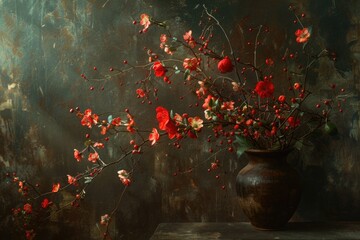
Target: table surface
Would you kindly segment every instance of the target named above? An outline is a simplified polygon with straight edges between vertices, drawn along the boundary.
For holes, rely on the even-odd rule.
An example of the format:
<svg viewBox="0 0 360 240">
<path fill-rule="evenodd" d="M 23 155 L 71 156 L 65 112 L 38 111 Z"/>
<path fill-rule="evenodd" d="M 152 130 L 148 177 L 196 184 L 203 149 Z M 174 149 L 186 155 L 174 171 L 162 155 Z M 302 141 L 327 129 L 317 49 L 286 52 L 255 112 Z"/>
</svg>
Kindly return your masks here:
<svg viewBox="0 0 360 240">
<path fill-rule="evenodd" d="M 356 239 L 360 240 L 360 222 L 294 222 L 288 223 L 284 229 L 276 231 L 265 231 L 256 229 L 249 223 L 244 222 L 230 223 L 160 223 L 151 239 L 152 240 L 164 239 L 179 240 L 190 240 L 194 239 L 203 240 L 210 240 L 215 239 L 228 240 L 232 239 L 241 240 L 258 240 L 283 239 L 296 240 L 315 240 L 319 239 L 326 240 L 334 240 L 332 239 L 343 240 Z"/>
</svg>

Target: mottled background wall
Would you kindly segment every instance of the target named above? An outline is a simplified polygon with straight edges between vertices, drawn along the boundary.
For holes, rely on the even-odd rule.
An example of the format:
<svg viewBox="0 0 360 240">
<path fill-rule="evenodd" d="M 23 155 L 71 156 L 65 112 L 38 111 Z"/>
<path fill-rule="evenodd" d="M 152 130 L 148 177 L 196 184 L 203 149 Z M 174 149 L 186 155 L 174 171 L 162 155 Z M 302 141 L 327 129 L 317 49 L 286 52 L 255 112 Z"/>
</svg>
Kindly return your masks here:
<svg viewBox="0 0 360 240">
<path fill-rule="evenodd" d="M 80 78 L 81 73 L 95 74 L 91 69 L 97 65 L 98 74 L 107 74 L 110 67 L 120 67 L 124 58 L 131 62 L 147 57 L 142 48 L 149 43 L 158 44 L 158 34 L 138 35 L 138 27 L 130 23 L 142 13 L 146 12 L 160 19 L 167 19 L 180 35 L 184 29 L 196 30 L 202 2 L 207 3 L 209 8 L 217 6 L 220 19 L 233 38 L 239 35 L 243 21 L 257 25 L 267 23 L 274 32 L 274 41 L 280 45 L 285 34 L 293 33 L 293 18 L 288 9 L 289 1 L 222 1 L 196 1 L 78 0 L 49 1 L 33 0 L 0 0 L 0 233 L 7 239 L 15 236 L 10 209 L 24 203 L 12 182 L 4 176 L 8 172 L 14 172 L 23 178 L 40 183 L 40 190 L 48 192 L 53 182 L 65 181 L 64 176 L 75 173 L 85 167 L 86 163 L 77 164 L 73 158 L 73 149 L 81 146 L 86 130 L 80 127 L 78 120 L 68 112 L 71 107 L 92 108 L 98 112 L 105 112 L 113 108 L 120 111 L 127 107 L 137 114 L 152 112 L 155 106 L 140 107 L 134 95 L 135 82 L 141 75 L 118 75 L 104 85 L 105 90 L 101 91 L 102 83 L 95 85 L 95 91 L 88 91 L 89 85 Z M 294 1 L 307 15 L 306 19 L 310 19 L 319 45 L 336 53 L 337 60 L 324 59 L 317 65 L 313 86 L 321 92 L 331 82 L 350 90 L 345 113 L 334 119 L 339 128 L 338 136 L 313 139 L 315 145 L 290 158 L 301 174 L 304 184 L 304 197 L 293 220 L 360 220 L 360 165 L 359 161 L 360 122 L 359 111 L 360 43 L 358 42 L 360 25 L 360 1 L 321 0 L 317 1 L 300 0 Z M 238 207 L 234 189 L 234 177 L 242 166 L 246 163 L 246 159 L 237 160 L 235 155 L 218 155 L 224 160 L 220 181 L 207 172 L 208 164 L 201 164 L 208 156 L 206 140 L 201 138 L 198 144 L 183 144 L 184 151 L 176 151 L 165 144 L 147 152 L 136 172 L 136 180 L 124 197 L 122 204 L 111 227 L 118 239 L 147 239 L 159 222 L 178 221 L 242 221 L 246 220 Z M 68 208 L 52 217 L 46 228 L 37 234 L 39 239 L 100 239 L 100 233 L 96 224 L 101 215 L 112 210 L 123 188 L 116 175 L 116 169 L 126 167 L 125 163 L 109 170 L 89 188 L 87 197 L 77 211 Z M 128 143 L 129 139 L 116 139 L 114 145 L 109 145 L 103 154 L 110 159 L 115 158 L 123 141 Z M 172 176 L 177 169 L 184 170 L 199 165 L 191 174 Z M 160 102 L 170 108 L 181 109 L 189 104 L 185 99 L 182 107 L 168 101 Z M 175 89 L 167 99 L 179 98 L 184 93 Z M 58 201 L 69 198 L 73 192 L 69 190 L 58 196 Z M 245 40 L 239 39 L 237 47 L 241 48 Z M 156 124 L 146 116 L 145 123 Z M 167 92 L 163 90 L 162 97 L 166 99 Z M 221 190 L 222 185 L 228 190 Z"/>
</svg>

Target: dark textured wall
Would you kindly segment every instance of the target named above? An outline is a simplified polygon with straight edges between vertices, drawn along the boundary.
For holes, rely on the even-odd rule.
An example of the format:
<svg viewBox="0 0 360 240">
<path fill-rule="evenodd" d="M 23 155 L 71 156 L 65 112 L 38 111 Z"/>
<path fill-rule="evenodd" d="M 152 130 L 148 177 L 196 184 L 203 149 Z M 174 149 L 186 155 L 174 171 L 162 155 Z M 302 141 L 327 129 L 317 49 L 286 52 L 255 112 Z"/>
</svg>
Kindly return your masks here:
<svg viewBox="0 0 360 240">
<path fill-rule="evenodd" d="M 101 91 L 102 83 L 95 85 L 95 91 L 86 91 L 90 86 L 79 77 L 82 72 L 93 74 L 92 67 L 96 66 L 101 74 L 108 74 L 109 67 L 120 67 L 124 58 L 131 62 L 145 57 L 142 47 L 150 42 L 157 46 L 158 34 L 140 35 L 137 27 L 130 23 L 142 13 L 146 12 L 160 19 L 167 19 L 182 34 L 182 29 L 192 28 L 195 32 L 201 2 L 185 1 L 79 0 L 46 1 L 36 0 L 1 0 L 0 5 L 0 168 L 0 229 L 1 235 L 10 238 L 15 232 L 11 216 L 11 209 L 24 203 L 13 184 L 4 174 L 12 171 L 23 178 L 40 183 L 40 190 L 47 191 L 55 181 L 66 181 L 65 176 L 82 170 L 85 165 L 77 164 L 72 157 L 73 149 L 81 146 L 85 131 L 74 116 L 69 113 L 69 108 L 78 106 L 82 109 L 90 107 L 101 113 L 114 109 L 121 110 L 128 107 L 138 114 L 153 112 L 155 107 L 140 107 L 134 96 L 135 82 L 140 76 L 135 74 L 128 76 L 119 75 L 104 85 L 105 90 Z M 322 46 L 336 53 L 338 58 L 335 62 L 328 59 L 321 60 L 316 70 L 313 86 L 321 92 L 330 81 L 351 91 L 345 112 L 334 120 L 339 128 L 339 136 L 314 138 L 314 144 L 291 156 L 291 161 L 301 174 L 304 184 L 304 196 L 293 220 L 360 220 L 360 152 L 359 148 L 360 134 L 359 101 L 360 53 L 359 33 L 360 25 L 360 1 L 314 1 L 300 0 L 295 3 L 304 9 L 315 30 L 314 35 Z M 178 221 L 246 221 L 238 206 L 234 188 L 235 177 L 240 168 L 246 163 L 246 159 L 237 160 L 235 155 L 218 155 L 224 160 L 220 182 L 207 172 L 208 165 L 203 163 L 208 156 L 205 139 L 201 138 L 197 144 L 190 143 L 181 145 L 184 151 L 176 151 L 165 144 L 149 151 L 143 156 L 135 177 L 136 181 L 125 195 L 110 231 L 120 239 L 147 239 L 159 222 Z M 97 224 L 101 215 L 112 210 L 122 190 L 122 186 L 117 179 L 116 170 L 127 165 L 125 164 L 110 169 L 89 188 L 87 197 L 77 211 L 67 209 L 53 216 L 42 232 L 38 232 L 38 239 L 101 239 Z M 256 25 L 265 23 L 274 29 L 274 41 L 280 45 L 287 30 L 293 26 L 287 7 L 290 1 L 218 1 L 203 1 L 211 6 L 217 6 L 221 21 L 234 39 L 240 31 L 241 21 L 247 21 Z M 130 139 L 118 139 L 114 144 L 108 146 L 105 155 L 110 159 L 115 158 L 120 144 Z M 191 174 L 172 176 L 174 171 L 187 169 L 198 165 Z M 58 200 L 70 198 L 71 191 L 64 191 Z M 164 101 L 168 108 L 183 108 L 168 101 Z M 175 95 L 161 97 L 168 99 L 181 96 L 176 90 Z M 156 124 L 153 120 L 146 118 L 145 123 Z M 220 185 L 225 185 L 228 190 L 222 191 Z M 241 48 L 243 42 L 239 41 L 237 47 Z"/>
</svg>

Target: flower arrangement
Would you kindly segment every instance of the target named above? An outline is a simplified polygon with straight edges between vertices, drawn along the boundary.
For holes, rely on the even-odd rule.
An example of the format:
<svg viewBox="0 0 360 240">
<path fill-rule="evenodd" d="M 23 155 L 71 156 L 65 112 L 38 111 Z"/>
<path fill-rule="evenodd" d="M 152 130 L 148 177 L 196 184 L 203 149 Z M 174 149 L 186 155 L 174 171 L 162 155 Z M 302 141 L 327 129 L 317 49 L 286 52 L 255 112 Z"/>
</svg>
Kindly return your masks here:
<svg viewBox="0 0 360 240">
<path fill-rule="evenodd" d="M 155 111 L 148 114 L 157 120 L 157 125 L 144 130 L 138 127 L 137 116 L 127 108 L 120 115 L 96 113 L 91 109 L 82 110 L 77 107 L 69 110 L 79 118 L 81 126 L 98 133 L 92 135 L 86 134 L 85 147 L 79 150 L 74 148 L 74 158 L 78 163 L 87 158 L 89 165 L 86 170 L 74 176 L 70 174 L 66 175 L 67 184 L 55 183 L 49 192 L 39 193 L 34 185 L 17 177 L 9 175 L 19 187 L 19 191 L 29 199 L 23 206 L 13 210 L 14 215 L 24 231 L 27 239 L 34 239 L 34 220 L 35 216 L 45 217 L 53 204 L 52 196 L 71 187 L 76 189 L 73 199 L 66 205 L 78 206 L 86 195 L 86 188 L 107 168 L 142 154 L 145 148 L 156 145 L 161 141 L 170 140 L 175 148 L 180 148 L 180 143 L 186 139 L 197 139 L 202 132 L 211 131 L 207 141 L 215 144 L 219 151 L 236 152 L 239 156 L 248 148 L 282 150 L 295 147 L 300 148 L 309 135 L 322 128 L 331 133 L 337 130 L 330 120 L 330 114 L 335 111 L 342 112 L 342 106 L 345 98 L 344 89 L 339 89 L 333 84 L 329 83 L 329 88 L 332 94 L 324 97 L 314 96 L 310 88 L 309 72 L 320 58 L 334 56 L 326 50 L 318 50 L 316 44 L 312 40 L 312 28 L 304 26 L 296 12 L 292 9 L 300 27 L 295 29 L 291 38 L 296 45 L 284 46 L 278 50 L 280 56 L 259 56 L 258 51 L 265 46 L 265 41 L 271 33 L 270 28 L 263 26 L 249 29 L 256 37 L 247 43 L 249 51 L 244 56 L 234 50 L 231 39 L 212 11 L 203 6 L 203 16 L 205 20 L 202 24 L 202 30 L 199 34 L 187 29 L 179 36 L 173 34 L 167 23 L 159 21 L 144 13 L 132 23 L 140 27 L 139 34 L 150 34 L 154 27 L 159 27 L 162 32 L 159 37 L 159 49 L 145 49 L 147 59 L 143 65 L 134 65 L 124 59 L 124 67 L 119 69 L 109 68 L 110 77 L 119 74 L 125 74 L 132 71 L 141 71 L 145 73 L 145 78 L 137 82 L 135 94 L 141 103 L 147 103 L 151 106 L 158 101 L 159 86 L 163 89 L 183 80 L 185 88 L 189 90 L 197 110 L 196 114 L 184 113 L 176 113 L 177 109 L 171 109 L 163 105 L 156 105 Z M 102 159 L 100 150 L 105 148 L 111 136 L 125 135 L 132 136 L 128 145 L 123 147 L 121 156 L 115 160 L 107 161 Z M 117 172 L 120 182 L 124 185 L 123 194 L 132 183 L 133 169 L 125 169 L 119 168 Z M 105 240 L 109 235 L 109 225 L 120 204 L 116 204 L 112 212 L 101 215 L 99 222 L 105 227 L 103 231 Z M 209 162 L 209 171 L 219 167 L 218 161 Z M 85 73 L 80 76 L 91 85 L 94 80 Z M 215 36 L 220 36 L 221 40 L 214 41 Z M 212 153 L 214 149 L 210 148 L 208 152 Z M 40 210 L 34 210 L 38 204 Z M 98 71 L 96 66 L 93 71 Z"/>
</svg>

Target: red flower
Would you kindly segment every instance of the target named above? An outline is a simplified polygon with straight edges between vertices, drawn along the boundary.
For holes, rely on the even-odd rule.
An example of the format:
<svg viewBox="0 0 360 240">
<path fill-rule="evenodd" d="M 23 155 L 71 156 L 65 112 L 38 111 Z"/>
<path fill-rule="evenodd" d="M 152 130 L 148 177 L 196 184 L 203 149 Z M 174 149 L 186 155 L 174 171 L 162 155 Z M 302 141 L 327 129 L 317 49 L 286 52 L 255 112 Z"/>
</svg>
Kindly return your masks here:
<svg viewBox="0 0 360 240">
<path fill-rule="evenodd" d="M 104 148 L 104 144 L 99 142 L 95 142 L 93 145 L 93 147 L 95 147 L 99 149 L 100 149 Z"/>
<path fill-rule="evenodd" d="M 111 218 L 108 214 L 104 214 L 106 215 L 101 216 L 100 224 L 103 225 L 107 225 L 109 222 Z"/>
<path fill-rule="evenodd" d="M 141 98 L 145 97 L 146 94 L 145 93 L 143 89 L 140 88 L 136 90 L 136 92 L 137 96 Z"/>
<path fill-rule="evenodd" d="M 32 208 L 31 204 L 27 203 L 23 206 L 23 211 L 24 209 L 25 213 L 30 214 L 32 213 Z"/>
<path fill-rule="evenodd" d="M 230 101 L 226 102 L 223 102 L 221 106 L 222 111 L 223 110 L 227 110 L 229 111 L 234 110 L 234 103 L 236 102 Z"/>
<path fill-rule="evenodd" d="M 271 66 L 275 63 L 274 62 L 273 59 L 269 58 L 268 57 L 265 61 L 266 65 Z"/>
<path fill-rule="evenodd" d="M 203 126 L 203 121 L 200 117 L 196 116 L 197 117 L 192 118 L 194 117 L 189 117 L 188 120 L 189 125 L 196 131 L 200 131 Z"/>
<path fill-rule="evenodd" d="M 134 127 L 135 123 L 135 122 L 131 114 L 127 114 L 128 122 L 126 125 L 127 125 L 127 131 L 131 133 L 134 133 L 135 131 Z"/>
<path fill-rule="evenodd" d="M 161 34 L 160 37 L 160 42 L 162 43 L 166 43 L 167 39 L 167 35 L 165 34 Z"/>
<path fill-rule="evenodd" d="M 189 69 L 191 71 L 195 71 L 197 68 L 199 64 L 199 63 L 198 59 L 194 57 L 195 58 L 185 58 L 183 62 L 183 66 L 185 69 Z"/>
<path fill-rule="evenodd" d="M 218 65 L 218 69 L 221 73 L 225 73 L 230 72 L 233 70 L 233 65 L 231 61 L 228 56 L 226 56 L 220 61 L 219 61 Z"/>
<path fill-rule="evenodd" d="M 41 203 L 41 207 L 44 209 L 48 208 L 52 203 L 53 202 L 49 201 L 46 197 Z"/>
<path fill-rule="evenodd" d="M 93 125 L 98 123 L 98 120 L 99 118 L 97 114 L 92 114 L 92 110 L 90 109 L 86 109 L 83 115 L 83 117 L 81 121 L 81 124 L 84 126 L 88 126 L 86 127 L 91 128 L 92 126 Z"/>
<path fill-rule="evenodd" d="M 146 32 L 149 27 L 151 23 L 150 21 L 150 17 L 146 14 L 141 14 L 140 17 L 140 25 L 144 26 L 143 30 L 141 31 Z"/>
<path fill-rule="evenodd" d="M 151 141 L 151 145 L 153 145 L 159 140 L 159 136 L 160 137 L 158 132 L 156 128 L 153 128 L 152 130 L 152 134 L 151 132 L 148 139 Z"/>
<path fill-rule="evenodd" d="M 311 35 L 311 34 L 308 28 L 302 28 L 304 29 L 299 29 L 295 32 L 296 38 L 297 36 L 296 41 L 299 43 L 304 43 L 308 41 Z"/>
<path fill-rule="evenodd" d="M 53 184 L 52 191 L 53 192 L 58 192 L 60 189 L 60 183 L 55 183 L 57 184 Z"/>
<path fill-rule="evenodd" d="M 216 100 L 213 96 L 209 95 L 208 95 L 204 102 L 203 106 L 202 104 L 203 109 L 208 110 L 212 110 L 213 104 Z"/>
<path fill-rule="evenodd" d="M 164 67 L 160 61 L 156 61 L 158 62 L 154 62 L 153 67 L 154 72 L 156 77 L 163 77 L 165 75 L 166 71 L 165 67 Z"/>
<path fill-rule="evenodd" d="M 109 129 L 109 125 L 105 126 L 102 125 L 101 128 L 100 134 L 105 135 L 106 134 L 108 129 Z"/>
<path fill-rule="evenodd" d="M 129 177 L 130 177 L 129 173 L 125 170 L 121 169 L 123 170 L 121 170 L 117 172 L 118 174 L 118 176 L 123 184 L 126 186 L 129 186 L 131 183 L 131 181 Z"/>
<path fill-rule="evenodd" d="M 168 110 L 160 106 L 156 108 L 156 117 L 158 121 L 159 125 L 159 129 L 164 130 L 166 130 L 166 126 L 168 123 L 170 119 Z"/>
<path fill-rule="evenodd" d="M 196 139 L 197 137 L 197 136 L 193 131 L 189 130 L 187 133 L 187 136 L 191 138 Z"/>
<path fill-rule="evenodd" d="M 72 185 L 77 185 L 77 179 L 74 177 L 70 175 L 67 175 L 68 179 L 68 183 Z"/>
<path fill-rule="evenodd" d="M 112 126 L 113 125 L 116 126 L 120 126 L 121 124 L 121 118 L 119 117 L 115 118 L 111 121 Z"/>
<path fill-rule="evenodd" d="M 91 162 L 96 163 L 99 158 L 99 154 L 96 152 L 92 153 L 89 153 L 88 160 Z"/>
<path fill-rule="evenodd" d="M 191 48 L 194 48 L 196 45 L 196 43 L 192 35 L 192 30 L 190 30 L 183 35 L 183 39 L 188 43 Z"/>
<path fill-rule="evenodd" d="M 159 129 L 164 130 L 168 133 L 168 137 L 171 139 L 173 139 L 175 137 L 179 137 L 179 135 L 177 131 L 177 128 L 174 123 L 170 118 L 168 110 L 160 106 L 156 108 L 156 117 L 159 123 Z"/>
<path fill-rule="evenodd" d="M 274 91 L 274 84 L 270 81 L 260 81 L 256 84 L 255 91 L 261 98 L 264 98 L 271 97 Z"/>
</svg>

